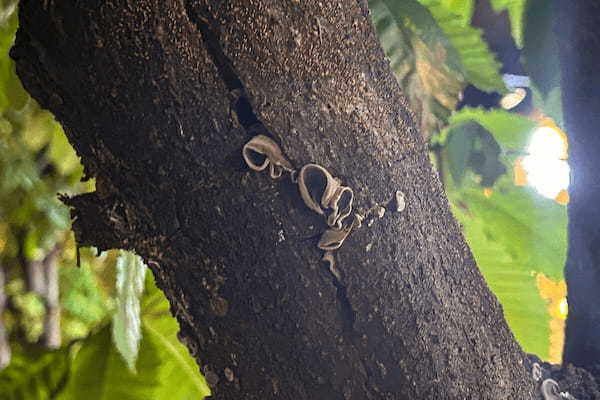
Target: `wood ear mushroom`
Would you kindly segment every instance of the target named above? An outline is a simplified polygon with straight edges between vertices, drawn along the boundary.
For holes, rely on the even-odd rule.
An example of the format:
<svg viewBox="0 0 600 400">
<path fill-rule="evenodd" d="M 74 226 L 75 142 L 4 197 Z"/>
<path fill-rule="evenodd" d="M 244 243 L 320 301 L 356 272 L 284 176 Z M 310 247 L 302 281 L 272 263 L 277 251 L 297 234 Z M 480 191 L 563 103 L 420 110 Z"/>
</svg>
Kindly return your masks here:
<svg viewBox="0 0 600 400">
<path fill-rule="evenodd" d="M 307 207 L 321 215 L 325 213 L 322 207 L 327 208 L 328 203 L 335 193 L 339 186 L 339 182 L 333 178 L 331 174 L 324 168 L 316 164 L 308 164 L 302 167 L 298 175 L 298 182 L 300 194 Z"/>
<path fill-rule="evenodd" d="M 298 184 L 300 194 L 302 199 L 308 208 L 321 215 L 325 215 L 327 224 L 329 228 L 324 231 L 318 243 L 318 248 L 327 252 L 324 259 L 333 265 L 333 256 L 331 251 L 339 249 L 352 230 L 361 226 L 362 216 L 358 214 L 354 214 L 354 220 L 349 224 L 343 223 L 352 213 L 354 197 L 354 192 L 350 187 L 342 186 L 340 180 L 334 177 L 322 166 L 312 163 L 304 165 L 299 171 L 294 170 L 291 164 L 284 156 L 279 146 L 272 139 L 265 135 L 256 135 L 243 147 L 242 154 L 247 165 L 253 170 L 262 171 L 269 167 L 271 178 L 279 178 L 284 171 L 290 172 L 292 181 Z"/>
<path fill-rule="evenodd" d="M 349 187 L 339 186 L 328 205 L 332 209 L 332 213 L 329 216 L 327 222 L 329 226 L 341 229 L 344 219 L 350 215 L 352 211 L 353 196 L 354 196 L 353 190 Z"/>
<path fill-rule="evenodd" d="M 298 178 L 299 191 L 303 200 L 307 207 L 321 215 L 325 215 L 325 210 L 330 209 L 332 210 L 327 219 L 327 224 L 331 227 L 341 229 L 343 220 L 351 214 L 354 193 L 351 188 L 341 185 L 340 181 L 332 176 L 326 169 L 316 164 L 307 164 L 300 170 Z"/>
<path fill-rule="evenodd" d="M 256 171 L 262 171 L 269 167 L 271 178 L 279 178 L 282 174 L 283 170 L 288 171 L 294 171 L 291 163 L 286 159 L 277 143 L 265 135 L 257 135 L 244 145 L 242 152 L 243 157 L 247 165 L 252 169 Z M 259 161 L 263 158 L 265 160 Z"/>
<path fill-rule="evenodd" d="M 329 251 L 336 250 L 340 248 L 346 238 L 347 238 L 351 231 L 351 227 L 347 228 L 337 229 L 332 228 L 325 230 L 320 239 L 318 243 L 318 248 L 322 250 Z"/>
</svg>

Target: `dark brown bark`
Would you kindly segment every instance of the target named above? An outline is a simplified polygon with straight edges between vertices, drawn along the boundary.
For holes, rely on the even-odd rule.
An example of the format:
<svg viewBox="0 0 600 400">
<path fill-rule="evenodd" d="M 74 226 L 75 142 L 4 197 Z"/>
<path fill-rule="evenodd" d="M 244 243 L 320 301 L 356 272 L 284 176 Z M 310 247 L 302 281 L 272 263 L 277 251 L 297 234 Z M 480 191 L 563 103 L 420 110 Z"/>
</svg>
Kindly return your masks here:
<svg viewBox="0 0 600 400">
<path fill-rule="evenodd" d="M 304 1 L 247 0 L 198 2 L 137 0 L 127 1 L 48 2 L 22 1 L 20 27 L 12 54 L 25 87 L 43 105 L 55 113 L 83 161 L 87 175 L 96 177 L 96 192 L 68 199 L 76 219 L 74 226 L 79 244 L 134 249 L 147 261 L 181 325 L 181 338 L 199 361 L 217 399 L 532 399 L 533 383 L 520 350 L 503 319 L 501 308 L 486 286 L 452 216 L 405 101 L 376 40 L 364 1 Z M 403 212 L 388 211 L 354 232 L 335 256 L 340 277 L 329 272 L 315 243 L 325 228 L 324 219 L 307 209 L 290 179 L 271 180 L 266 173 L 252 173 L 242 164 L 241 147 L 257 132 L 274 137 L 296 168 L 310 162 L 321 164 L 355 190 L 355 208 L 363 210 L 392 200 L 397 189 L 405 193 L 407 205 Z"/>
</svg>

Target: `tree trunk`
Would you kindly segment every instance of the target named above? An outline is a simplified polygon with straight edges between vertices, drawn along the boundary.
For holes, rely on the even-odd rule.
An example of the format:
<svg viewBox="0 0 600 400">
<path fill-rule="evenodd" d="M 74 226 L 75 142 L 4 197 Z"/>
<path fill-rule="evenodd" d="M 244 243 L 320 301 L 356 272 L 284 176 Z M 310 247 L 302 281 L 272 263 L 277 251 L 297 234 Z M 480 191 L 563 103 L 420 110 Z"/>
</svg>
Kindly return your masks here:
<svg viewBox="0 0 600 400">
<path fill-rule="evenodd" d="M 600 279 L 600 210 L 598 206 L 600 199 L 600 181 L 599 177 L 600 163 L 600 135 L 598 131 L 600 124 L 600 82 L 597 77 L 600 63 L 600 35 L 597 30 L 600 25 L 600 4 L 592 0 L 578 0 L 570 2 L 556 1 L 557 23 L 556 28 L 559 40 L 561 65 L 563 70 L 561 86 L 566 129 L 569 136 L 569 160 L 572 171 L 570 188 L 569 219 L 569 244 L 566 271 L 569 311 L 567 322 L 563 361 L 588 369 L 600 381 Z"/>
<path fill-rule="evenodd" d="M 73 208 L 74 228 L 80 246 L 133 249 L 145 259 L 168 298 L 181 327 L 181 337 L 199 363 L 217 399 L 530 399 L 535 388 L 521 351 L 503 319 L 502 310 L 479 273 L 432 168 L 406 102 L 376 39 L 365 1 L 270 0 L 190 1 L 161 0 L 63 2 L 26 0 L 20 4 L 20 27 L 12 54 L 25 87 L 45 107 L 54 112 L 81 158 L 88 177 L 96 177 L 96 191 L 65 200 Z M 371 214 L 334 254 L 336 267 L 329 268 L 316 244 L 327 227 L 323 217 L 308 209 L 288 174 L 278 180 L 250 170 L 242 162 L 241 147 L 259 132 L 275 139 L 296 170 L 308 163 L 320 164 L 354 190 L 354 209 L 362 212 L 382 204 L 377 215 Z M 407 208 L 397 213 L 393 200 L 397 191 L 403 192 Z"/>
</svg>

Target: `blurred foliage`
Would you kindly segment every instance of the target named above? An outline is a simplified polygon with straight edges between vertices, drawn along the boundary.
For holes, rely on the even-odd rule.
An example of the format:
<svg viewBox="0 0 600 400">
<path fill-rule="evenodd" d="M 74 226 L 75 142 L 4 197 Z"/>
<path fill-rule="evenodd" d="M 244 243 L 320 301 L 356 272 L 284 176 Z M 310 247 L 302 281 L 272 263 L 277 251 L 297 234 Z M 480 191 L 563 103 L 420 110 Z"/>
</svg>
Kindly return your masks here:
<svg viewBox="0 0 600 400">
<path fill-rule="evenodd" d="M 512 36 L 516 44 L 519 48 L 523 48 L 523 39 L 524 13 L 527 0 L 491 0 L 492 7 L 496 12 L 507 11 L 510 19 Z"/>
<path fill-rule="evenodd" d="M 466 81 L 484 91 L 489 92 L 495 91 L 503 93 L 507 91 L 499 71 L 501 66 L 482 37 L 480 30 L 471 26 L 470 21 L 463 18 L 472 11 L 465 3 L 436 0 L 419 0 L 431 13 L 435 20 L 458 53 L 463 67 L 461 71 Z"/>
<path fill-rule="evenodd" d="M 548 0 L 528 0 L 526 5 L 524 17 L 525 18 L 523 47 L 524 59 L 524 66 L 537 90 L 541 93 L 542 97 L 546 98 L 553 89 L 559 88 L 560 84 L 560 66 L 558 46 L 553 27 L 554 12 L 554 8 Z"/>
<path fill-rule="evenodd" d="M 536 284 L 536 274 L 542 273 L 553 279 L 561 280 L 566 251 L 566 207 L 544 198 L 531 188 L 515 186 L 512 178 L 515 161 L 525 155 L 531 132 L 537 126 L 540 116 L 550 116 L 562 127 L 562 115 L 558 82 L 559 67 L 554 39 L 551 33 L 551 4 L 546 0 L 490 0 L 495 12 L 506 11 L 510 20 L 512 36 L 522 51 L 523 63 L 531 78 L 531 89 L 536 115 L 522 116 L 499 109 L 466 108 L 455 112 L 460 92 L 469 83 L 484 91 L 506 92 L 499 73 L 500 66 L 482 39 L 480 31 L 470 26 L 475 4 L 474 0 L 414 0 L 410 1 L 370 0 L 372 17 L 387 57 L 420 122 L 423 135 L 429 138 L 455 214 L 462 225 L 468 242 L 487 281 L 503 305 L 508 322 L 525 350 L 547 358 L 550 353 L 550 316 Z"/>
<path fill-rule="evenodd" d="M 81 343 L 81 347 L 74 356 L 71 375 L 64 389 L 57 398 L 58 400 L 77 399 L 99 400 L 126 399 L 130 400 L 163 399 L 181 400 L 198 399 L 208 396 L 210 392 L 204 378 L 200 375 L 198 367 L 185 348 L 177 339 L 178 324 L 170 314 L 169 305 L 163 294 L 155 286 L 152 278 L 148 277 L 145 282 L 145 293 L 142 299 L 141 313 L 142 323 L 141 328 L 142 332 L 135 372 L 130 367 L 112 343 L 112 325 L 106 325 Z"/>
<path fill-rule="evenodd" d="M 480 184 L 485 187 L 489 187 L 493 186 L 497 179 L 506 172 L 506 168 L 503 163 L 498 160 L 501 153 L 501 148 L 490 133 L 481 125 L 473 121 L 468 121 L 461 125 L 450 129 L 446 149 L 450 171 L 455 182 L 461 184 L 467 169 L 470 169 L 481 178 Z"/>
<path fill-rule="evenodd" d="M 116 268 L 117 279 L 116 286 L 117 290 L 116 299 L 116 311 L 113 316 L 112 327 L 112 333 L 113 339 L 118 351 L 122 355 L 130 370 L 136 372 L 135 364 L 138 354 L 139 344 L 141 336 L 140 300 L 144 287 L 144 279 L 146 272 L 146 266 L 140 257 L 131 252 L 121 251 L 117 259 Z"/>
<path fill-rule="evenodd" d="M 59 350 L 51 351 L 37 345 L 28 345 L 24 346 L 14 346 L 13 356 L 10 365 L 0 373 L 0 400 L 44 400 L 53 398 L 61 390 L 69 377 L 71 365 L 70 347 L 65 347 Z"/>
<path fill-rule="evenodd" d="M 516 186 L 515 181 L 518 171 L 513 168 L 526 152 L 526 148 L 533 130 L 540 122 L 499 109 L 489 110 L 466 108 L 451 116 L 448 124 L 436 139 L 442 150 L 438 153 L 448 171 L 443 178 L 453 211 L 463 228 L 467 241 L 486 280 L 502 304 L 508 322 L 515 335 L 525 350 L 555 362 L 559 361 L 556 356 L 562 348 L 563 331 L 552 330 L 551 326 L 556 326 L 547 310 L 539 288 L 536 284 L 536 275 L 541 274 L 558 281 L 563 280 L 563 270 L 566 257 L 567 208 L 553 200 L 545 198 L 530 187 Z"/>
<path fill-rule="evenodd" d="M 405 92 L 413 109 L 417 115 L 422 135 L 428 138 L 445 126 L 449 117 L 458 103 L 460 93 L 469 82 L 485 91 L 506 91 L 499 72 L 499 64 L 482 38 L 480 31 L 472 27 L 460 12 L 471 12 L 472 7 L 460 7 L 461 2 L 432 0 L 370 0 L 369 4 L 375 26 L 386 55 L 390 60 L 391 67 Z"/>
<path fill-rule="evenodd" d="M 9 300 L 3 316 L 13 352 L 11 364 L 0 373 L 0 399 L 183 399 L 204 397 L 210 392 L 194 361 L 176 337 L 178 324 L 170 315 L 168 302 L 147 276 L 143 296 L 139 286 L 143 275 L 132 255 L 117 269 L 117 252 L 108 252 L 97 256 L 93 250 L 81 250 L 81 268 L 75 268 L 77 250 L 71 233 L 69 212 L 57 199 L 56 193 L 74 194 L 93 190 L 93 181 L 81 182 L 82 168 L 59 123 L 24 92 L 8 54 L 17 26 L 16 1 L 0 0 L 0 267 L 5 269 L 8 283 L 4 289 Z M 555 310 L 564 303 L 562 272 L 566 250 L 566 208 L 541 196 L 530 188 L 515 186 L 512 177 L 516 157 L 525 153 L 530 131 L 538 124 L 534 119 L 500 110 L 471 108 L 455 111 L 463 88 L 470 83 L 485 91 L 506 92 L 499 72 L 500 66 L 479 32 L 471 24 L 475 0 L 370 0 L 369 4 L 380 39 L 391 66 L 417 115 L 423 135 L 431 140 L 451 204 L 487 282 L 502 303 L 509 324 L 525 350 L 556 361 L 556 349 L 560 347 L 561 321 Z M 523 50 L 523 60 L 532 82 L 533 103 L 539 112 L 562 124 L 556 53 L 549 27 L 552 16 L 547 0 L 490 0 L 495 11 L 508 11 L 513 39 Z M 38 345 L 47 309 L 40 295 L 30 290 L 25 270 L 28 263 L 39 261 L 58 248 L 62 348 L 52 351 Z M 113 342 L 140 342 L 132 346 L 113 346 Z M 135 372 L 129 367 L 137 357 Z M 137 333 L 130 328 L 136 320 Z"/>
<path fill-rule="evenodd" d="M 77 248 L 70 230 L 69 210 L 57 200 L 57 193 L 72 194 L 94 190 L 94 182 L 81 182 L 82 168 L 60 125 L 25 92 L 15 73 L 14 63 L 8 55 L 17 28 L 16 1 L 0 1 L 0 268 L 5 269 L 8 284 L 3 288 L 8 298 L 8 307 L 3 311 L 2 320 L 8 332 L 12 355 L 10 365 L 0 372 L 0 398 L 20 400 L 57 398 L 64 399 L 175 399 L 203 398 L 210 392 L 196 364 L 176 337 L 178 325 L 170 314 L 167 301 L 150 279 L 146 280 L 146 291 L 142 306 L 120 308 L 124 314 L 116 313 L 114 331 L 131 336 L 131 320 L 138 320 L 137 340 L 141 340 L 135 373 L 130 370 L 111 340 L 112 315 L 119 305 L 133 303 L 117 294 L 131 293 L 131 280 L 125 279 L 116 291 L 116 252 L 106 252 L 98 257 L 93 249 L 81 249 L 81 268 L 76 268 Z M 62 348 L 53 351 L 43 348 L 38 342 L 43 332 L 46 309 L 43 297 L 29 289 L 27 266 L 40 261 L 57 248 L 60 295 Z M 137 256 L 127 254 L 122 257 L 139 260 Z M 144 284 L 143 275 L 138 275 L 139 284 Z M 124 272 L 129 263 L 120 263 Z M 135 299 L 142 294 L 138 286 Z"/>
<path fill-rule="evenodd" d="M 505 175 L 495 184 L 493 194 L 488 198 L 474 180 L 460 188 L 447 188 L 453 211 L 463 228 L 467 241 L 486 280 L 502 305 L 508 322 L 515 335 L 525 350 L 547 360 L 550 349 L 550 316 L 536 284 L 536 274 L 541 273 L 558 280 L 562 280 L 566 251 L 566 208 L 549 199 L 544 198 L 531 188 L 515 186 L 509 176 Z"/>
<path fill-rule="evenodd" d="M 511 25 L 511 32 L 514 40 L 518 47 L 522 49 L 523 43 L 523 23 L 525 7 L 527 0 L 490 0 L 491 5 L 496 14 L 507 10 Z M 476 0 L 441 0 L 441 3 L 451 11 L 461 17 L 461 21 L 465 24 L 470 24 Z"/>
<path fill-rule="evenodd" d="M 195 362 L 177 338 L 178 324 L 170 314 L 169 305 L 163 294 L 155 287 L 152 277 L 145 279 L 145 293 L 141 300 L 141 341 L 134 373 L 112 342 L 112 323 L 107 318 L 88 336 L 56 351 L 49 351 L 35 345 L 28 345 L 23 349 L 17 346 L 11 363 L 0 375 L 0 398 L 9 400 L 78 399 L 127 399 L 131 400 L 164 399 L 180 400 L 199 399 L 209 395 L 210 391 Z"/>
</svg>

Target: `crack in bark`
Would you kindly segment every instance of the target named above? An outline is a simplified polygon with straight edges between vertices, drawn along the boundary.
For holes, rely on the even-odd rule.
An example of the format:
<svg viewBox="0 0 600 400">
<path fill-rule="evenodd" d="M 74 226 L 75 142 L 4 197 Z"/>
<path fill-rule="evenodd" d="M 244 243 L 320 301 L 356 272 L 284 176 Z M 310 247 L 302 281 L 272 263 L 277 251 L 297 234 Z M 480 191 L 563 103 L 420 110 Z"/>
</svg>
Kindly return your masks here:
<svg viewBox="0 0 600 400">
<path fill-rule="evenodd" d="M 354 332 L 354 325 L 356 318 L 356 313 L 351 304 L 347 295 L 347 288 L 342 282 L 330 268 L 326 269 L 332 279 L 333 284 L 336 289 L 336 296 L 340 304 L 341 308 L 341 314 L 343 327 L 343 331 L 346 333 Z"/>
<path fill-rule="evenodd" d="M 217 36 L 211 26 L 215 21 L 210 15 L 206 6 L 200 8 L 200 10 L 196 10 L 191 1 L 187 0 L 185 4 L 186 11 L 189 19 L 200 33 L 201 39 L 205 46 L 208 54 L 216 68 L 219 76 L 223 81 L 230 92 L 230 97 L 233 110 L 236 114 L 238 120 L 248 134 L 253 135 L 268 132 L 264 125 L 257 117 L 248 98 L 242 83 L 232 66 L 232 62 L 224 53 Z"/>
<path fill-rule="evenodd" d="M 219 76 L 229 90 L 233 108 L 240 123 L 249 135 L 253 135 L 266 133 L 270 134 L 262 122 L 257 117 L 249 101 L 243 84 L 233 68 L 231 60 L 225 55 L 216 33 L 211 27 L 215 22 L 206 6 L 199 6 L 197 10 L 190 0 L 186 0 L 184 5 L 189 19 L 199 32 L 208 54 L 216 68 Z M 330 271 L 332 282 L 336 289 L 336 296 L 340 304 L 343 332 L 348 333 L 354 332 L 354 325 L 356 318 L 356 313 L 351 304 L 347 295 L 347 287 Z"/>
<path fill-rule="evenodd" d="M 336 295 L 341 307 L 340 312 L 342 320 L 342 333 L 346 336 L 349 341 L 349 343 L 359 355 L 361 352 L 361 347 L 358 342 L 359 338 L 358 332 L 354 328 L 356 317 L 356 313 L 349 299 L 346 286 L 331 268 L 326 268 L 331 277 L 333 285 L 336 289 Z M 372 378 L 372 371 L 366 359 L 358 355 L 358 359 L 366 375 L 365 388 L 371 387 L 370 382 Z"/>
</svg>

